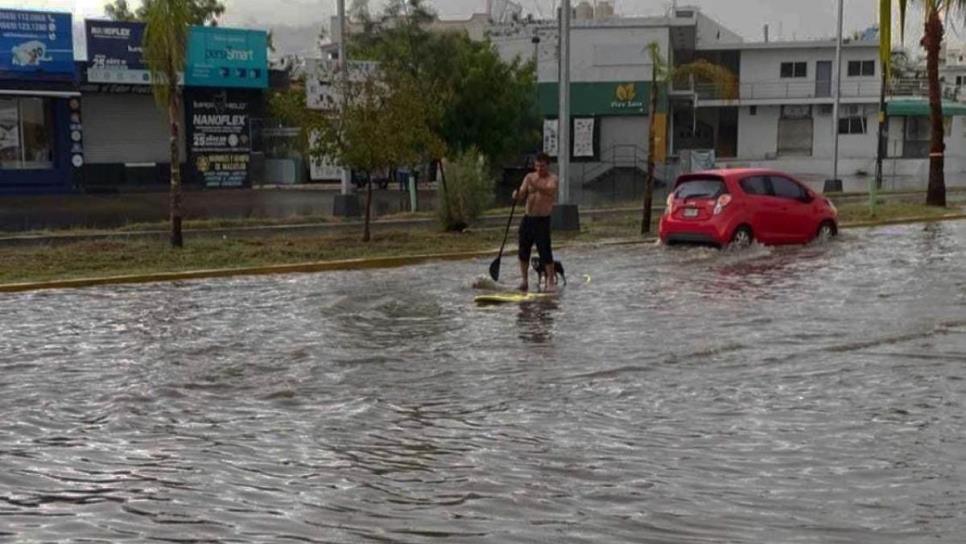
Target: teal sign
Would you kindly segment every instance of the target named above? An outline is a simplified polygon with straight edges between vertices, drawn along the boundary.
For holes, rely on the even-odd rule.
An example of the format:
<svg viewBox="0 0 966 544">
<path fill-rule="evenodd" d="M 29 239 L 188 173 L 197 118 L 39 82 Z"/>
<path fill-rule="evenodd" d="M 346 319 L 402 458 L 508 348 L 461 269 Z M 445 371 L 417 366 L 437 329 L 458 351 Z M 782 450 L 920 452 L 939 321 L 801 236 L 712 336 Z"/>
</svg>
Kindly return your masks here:
<svg viewBox="0 0 966 544">
<path fill-rule="evenodd" d="M 204 87 L 258 88 L 263 89 L 268 88 L 267 34 L 261 31 L 195 26 L 190 29 L 188 44 L 188 54 L 185 81 L 185 86 Z"/>
</svg>

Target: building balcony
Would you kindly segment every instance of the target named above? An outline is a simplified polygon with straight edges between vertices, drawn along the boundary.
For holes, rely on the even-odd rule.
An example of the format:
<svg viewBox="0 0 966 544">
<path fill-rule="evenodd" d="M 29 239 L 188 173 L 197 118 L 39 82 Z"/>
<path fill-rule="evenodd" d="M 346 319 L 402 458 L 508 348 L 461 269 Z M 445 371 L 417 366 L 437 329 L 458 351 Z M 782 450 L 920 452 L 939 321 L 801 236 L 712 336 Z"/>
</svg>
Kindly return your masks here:
<svg viewBox="0 0 966 544">
<path fill-rule="evenodd" d="M 742 82 L 738 84 L 738 102 L 755 101 L 814 100 L 833 99 L 832 81 L 810 80 L 799 81 L 781 80 Z M 840 98 L 847 99 L 869 99 L 876 102 L 880 94 L 881 84 L 877 81 L 863 80 L 865 81 L 842 81 Z M 687 89 L 680 85 L 674 85 L 673 90 L 674 94 L 687 94 L 695 97 L 700 101 L 730 101 L 714 84 L 698 83 Z"/>
<path fill-rule="evenodd" d="M 777 102 L 789 100 L 831 100 L 833 96 L 832 82 L 819 80 L 794 81 L 790 80 L 739 82 L 737 103 L 756 101 Z M 707 83 L 694 83 L 686 81 L 673 82 L 671 89 L 671 96 L 691 97 L 703 102 L 736 102 L 722 95 L 715 85 Z M 859 81 L 843 80 L 840 95 L 843 100 L 867 99 L 874 102 L 879 100 L 881 85 L 879 81 L 866 79 Z M 921 78 L 894 79 L 887 90 L 890 96 L 899 96 L 928 98 L 928 81 Z M 966 100 L 966 86 L 943 83 L 942 94 L 944 100 L 957 101 Z"/>
<path fill-rule="evenodd" d="M 924 78 L 903 78 L 894 80 L 890 84 L 889 92 L 891 96 L 928 98 L 929 94 L 929 89 L 928 80 Z M 942 99 L 952 101 L 959 101 L 966 100 L 966 87 L 947 83 L 942 83 Z"/>
</svg>

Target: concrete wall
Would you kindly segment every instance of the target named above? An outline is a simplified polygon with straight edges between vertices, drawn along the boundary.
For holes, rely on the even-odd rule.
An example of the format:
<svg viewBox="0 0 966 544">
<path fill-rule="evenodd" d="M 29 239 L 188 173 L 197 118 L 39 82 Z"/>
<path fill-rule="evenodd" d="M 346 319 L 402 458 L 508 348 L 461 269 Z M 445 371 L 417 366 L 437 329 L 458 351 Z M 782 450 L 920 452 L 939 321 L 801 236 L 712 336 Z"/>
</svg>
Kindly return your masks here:
<svg viewBox="0 0 966 544">
<path fill-rule="evenodd" d="M 877 106 L 871 105 L 857 105 L 858 111 L 866 120 L 866 134 L 839 134 L 839 159 L 875 157 L 876 153 L 877 137 Z M 818 108 L 813 107 L 814 124 L 813 129 L 813 157 L 831 159 L 834 153 L 834 143 L 833 118 L 831 114 L 818 114 Z M 849 111 L 849 105 L 842 105 L 840 116 L 844 118 Z"/>
<path fill-rule="evenodd" d="M 659 44 L 664 55 L 668 51 L 669 31 L 668 27 L 627 26 L 592 26 L 574 27 L 571 31 L 571 80 L 577 82 L 649 81 L 651 69 L 646 46 L 653 41 Z M 492 35 L 491 39 L 501 58 L 508 61 L 518 57 L 524 60 L 532 59 L 535 51 L 531 40 L 535 31 L 541 39 L 538 49 L 538 81 L 543 82 L 558 82 L 558 31 L 553 27 L 533 27 Z"/>
<path fill-rule="evenodd" d="M 627 117 L 601 117 L 597 119 L 600 124 L 600 141 L 599 150 L 603 154 L 616 145 L 634 145 L 646 151 L 648 144 L 650 118 L 643 116 L 629 116 Z M 610 157 L 601 157 L 606 161 Z M 626 150 L 625 154 L 631 152 Z"/>
<path fill-rule="evenodd" d="M 777 153 L 778 123 L 780 112 L 780 107 L 774 106 L 758 106 L 756 115 L 750 115 L 751 107 L 744 106 L 739 108 L 738 131 L 738 159 L 762 159 L 773 156 Z"/>
<path fill-rule="evenodd" d="M 705 47 L 723 44 L 733 43 L 737 44 L 743 41 L 742 37 L 736 33 L 725 28 L 716 21 L 698 11 L 696 18 L 697 20 L 696 45 L 699 47 Z"/>
</svg>

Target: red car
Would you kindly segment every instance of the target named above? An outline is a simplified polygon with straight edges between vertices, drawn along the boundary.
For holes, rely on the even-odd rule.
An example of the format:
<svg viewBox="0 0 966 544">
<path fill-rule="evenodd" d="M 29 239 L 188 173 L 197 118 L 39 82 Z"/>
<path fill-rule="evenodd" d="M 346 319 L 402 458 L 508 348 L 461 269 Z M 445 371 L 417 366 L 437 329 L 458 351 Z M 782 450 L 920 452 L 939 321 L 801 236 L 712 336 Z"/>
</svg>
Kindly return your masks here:
<svg viewBox="0 0 966 544">
<path fill-rule="evenodd" d="M 660 221 L 659 233 L 661 241 L 667 245 L 687 243 L 712 245 L 722 247 L 730 245 L 745 246 L 755 241 L 769 245 L 806 243 L 816 238 L 826 239 L 836 235 L 838 212 L 830 200 L 816 193 L 789 175 L 781 172 L 761 169 L 735 169 L 700 172 L 679 176 L 668 198 L 666 210 Z"/>
</svg>

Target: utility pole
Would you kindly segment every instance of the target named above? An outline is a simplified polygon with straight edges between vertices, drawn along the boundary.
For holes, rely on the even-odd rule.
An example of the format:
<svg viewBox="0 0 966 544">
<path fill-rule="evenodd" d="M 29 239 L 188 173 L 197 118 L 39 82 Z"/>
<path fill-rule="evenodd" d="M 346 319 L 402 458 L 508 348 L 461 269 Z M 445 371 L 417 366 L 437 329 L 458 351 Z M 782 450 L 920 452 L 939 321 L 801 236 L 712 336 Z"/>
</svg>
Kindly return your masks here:
<svg viewBox="0 0 966 544">
<path fill-rule="evenodd" d="M 570 190 L 569 175 L 571 143 L 570 120 L 570 17 L 571 11 L 570 0 L 562 0 L 560 11 L 560 30 L 559 45 L 560 49 L 559 84 L 558 135 L 559 147 L 558 151 L 559 199 L 559 204 L 570 204 Z"/>
<path fill-rule="evenodd" d="M 346 30 L 347 26 L 345 22 L 346 13 L 345 6 L 345 0 L 337 0 L 337 10 L 339 22 L 339 27 L 338 66 L 342 84 L 343 93 L 347 92 L 347 72 L 346 74 L 348 64 L 347 59 Z M 342 168 L 341 191 L 341 195 L 350 195 L 350 178 L 351 174 L 348 168 Z"/>
<path fill-rule="evenodd" d="M 838 0 L 838 18 L 837 22 L 838 30 L 836 42 L 836 58 L 834 68 L 834 78 L 835 82 L 832 126 L 834 147 L 833 148 L 833 159 L 832 182 L 838 185 L 839 133 L 840 106 L 841 90 L 841 74 L 843 27 L 843 8 L 844 0 Z"/>
<path fill-rule="evenodd" d="M 337 62 L 340 80 L 342 105 L 344 109 L 347 100 L 348 84 L 347 33 L 345 6 L 345 0 L 337 0 L 337 9 L 339 29 L 338 58 Z M 343 165 L 342 170 L 340 194 L 334 196 L 333 210 L 334 216 L 355 217 L 361 214 L 358 198 L 351 191 L 351 170 Z"/>
<path fill-rule="evenodd" d="M 572 202 L 570 168 L 570 157 L 572 149 L 571 135 L 570 96 L 570 43 L 571 9 L 570 0 L 561 0 L 560 13 L 560 28 L 559 45 L 560 49 L 559 82 L 558 137 L 559 144 L 558 149 L 559 203 L 554 209 L 552 221 L 553 228 L 559 230 L 580 230 L 578 207 Z"/>
</svg>

